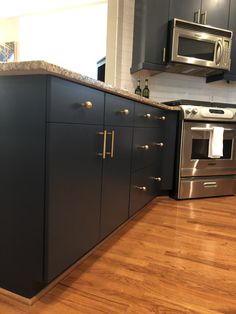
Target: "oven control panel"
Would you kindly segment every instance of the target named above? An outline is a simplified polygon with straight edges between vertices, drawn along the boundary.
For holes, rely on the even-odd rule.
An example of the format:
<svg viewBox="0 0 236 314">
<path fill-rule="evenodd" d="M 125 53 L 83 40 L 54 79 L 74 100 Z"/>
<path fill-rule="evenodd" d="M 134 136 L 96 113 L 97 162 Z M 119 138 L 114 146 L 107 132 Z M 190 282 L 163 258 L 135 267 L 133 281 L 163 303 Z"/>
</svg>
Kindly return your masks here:
<svg viewBox="0 0 236 314">
<path fill-rule="evenodd" d="M 217 121 L 229 121 L 236 122 L 236 108 L 224 108 L 214 107 L 194 106 L 182 105 L 181 108 L 184 115 L 184 120 L 196 120 Z"/>
</svg>

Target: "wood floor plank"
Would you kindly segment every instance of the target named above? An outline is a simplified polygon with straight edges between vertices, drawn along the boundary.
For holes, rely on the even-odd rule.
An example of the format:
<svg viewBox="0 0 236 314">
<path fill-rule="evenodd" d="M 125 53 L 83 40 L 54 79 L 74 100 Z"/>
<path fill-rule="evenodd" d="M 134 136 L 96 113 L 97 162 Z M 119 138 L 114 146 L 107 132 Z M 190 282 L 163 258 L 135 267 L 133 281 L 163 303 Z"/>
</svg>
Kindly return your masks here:
<svg viewBox="0 0 236 314">
<path fill-rule="evenodd" d="M 23 305 L 6 297 L 0 296 L 0 314 L 52 314 L 56 313 L 65 314 L 127 313 L 138 314 L 154 313 L 167 314 L 236 314 L 236 197 L 226 197 L 178 201 L 165 197 L 157 198 L 114 235 L 110 237 L 53 289 L 32 306 Z"/>
</svg>

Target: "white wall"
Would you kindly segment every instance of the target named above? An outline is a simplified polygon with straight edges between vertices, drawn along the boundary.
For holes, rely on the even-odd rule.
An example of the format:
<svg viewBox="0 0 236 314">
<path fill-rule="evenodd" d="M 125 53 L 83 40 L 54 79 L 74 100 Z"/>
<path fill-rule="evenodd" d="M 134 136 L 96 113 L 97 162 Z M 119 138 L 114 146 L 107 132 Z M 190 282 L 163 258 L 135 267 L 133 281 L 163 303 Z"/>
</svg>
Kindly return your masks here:
<svg viewBox="0 0 236 314">
<path fill-rule="evenodd" d="M 204 78 L 167 73 L 161 73 L 149 78 L 150 97 L 158 101 L 165 101 L 177 99 L 189 99 L 235 103 L 236 103 L 236 83 L 232 82 L 228 84 L 224 81 L 217 82 L 206 84 Z M 118 87 L 129 90 L 129 91 L 133 92 L 136 86 L 137 77 L 141 79 L 143 85 L 145 77 L 140 77 L 136 75 L 135 76 L 130 74 L 130 69 L 132 61 L 133 20 L 134 16 L 134 0 L 119 0 L 122 9 L 118 11 L 119 15 L 117 20 L 120 25 L 116 28 L 122 35 L 122 40 L 118 43 L 120 46 L 120 55 L 117 56 L 116 68 L 116 82 Z"/>
<path fill-rule="evenodd" d="M 61 10 L 51 11 L 29 15 L 22 16 L 15 18 L 0 20 L 0 41 L 17 41 L 18 61 L 39 60 L 44 60 L 61 66 L 88 76 L 96 78 L 97 72 L 97 67 L 96 62 L 106 55 L 106 40 L 107 18 L 107 3 L 105 2 L 92 5 L 85 5 Z"/>
</svg>

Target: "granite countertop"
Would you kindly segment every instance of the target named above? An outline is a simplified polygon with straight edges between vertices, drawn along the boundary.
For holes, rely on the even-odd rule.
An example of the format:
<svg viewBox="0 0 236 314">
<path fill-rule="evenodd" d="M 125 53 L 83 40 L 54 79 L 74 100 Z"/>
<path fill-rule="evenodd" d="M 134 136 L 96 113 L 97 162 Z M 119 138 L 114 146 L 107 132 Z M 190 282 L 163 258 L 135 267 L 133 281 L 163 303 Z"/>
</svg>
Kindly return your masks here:
<svg viewBox="0 0 236 314">
<path fill-rule="evenodd" d="M 144 98 L 129 92 L 130 91 L 120 89 L 88 77 L 53 64 L 43 61 L 26 61 L 22 62 L 18 62 L 0 63 L 0 76 L 13 75 L 25 75 L 48 74 L 53 75 L 59 77 L 91 87 L 120 96 L 136 101 L 140 102 L 144 104 L 157 107 L 163 109 L 175 111 L 179 111 L 180 107 L 176 106 L 174 107 L 163 104 L 150 99 Z"/>
</svg>

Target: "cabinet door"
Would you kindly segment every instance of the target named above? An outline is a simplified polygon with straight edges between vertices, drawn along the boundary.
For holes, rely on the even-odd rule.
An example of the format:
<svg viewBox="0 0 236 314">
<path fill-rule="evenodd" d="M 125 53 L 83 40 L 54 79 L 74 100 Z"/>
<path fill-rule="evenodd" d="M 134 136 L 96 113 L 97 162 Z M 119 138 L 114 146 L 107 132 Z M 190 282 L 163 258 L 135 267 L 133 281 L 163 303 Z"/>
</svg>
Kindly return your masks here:
<svg viewBox="0 0 236 314">
<path fill-rule="evenodd" d="M 45 280 L 50 281 L 62 272 L 92 248 L 99 241 L 100 205 L 102 159 L 97 154 L 102 145 L 102 136 L 97 133 L 102 130 L 102 127 L 85 125 L 69 124 L 49 124 L 48 129 L 48 154 L 47 158 L 48 178 L 47 212 L 46 249 L 46 269 Z"/>
<path fill-rule="evenodd" d="M 202 13 L 206 12 L 206 24 L 216 27 L 227 29 L 228 28 L 229 14 L 230 0 L 202 0 Z M 235 1 L 231 1 L 232 3 Z"/>
<path fill-rule="evenodd" d="M 145 8 L 147 13 L 146 18 L 147 23 L 146 34 L 146 59 L 145 61 L 149 63 L 165 64 L 165 57 L 164 51 L 167 47 L 168 22 L 169 1 L 165 0 L 145 0 L 146 6 Z"/>
<path fill-rule="evenodd" d="M 107 130 L 109 134 L 114 130 L 114 157 L 111 159 L 111 155 L 107 155 L 103 165 L 102 201 L 101 212 L 101 238 L 105 237 L 126 220 L 128 219 L 129 196 L 130 188 L 130 175 L 131 161 L 132 139 L 132 135 L 133 129 L 130 127 L 116 127 L 112 128 L 110 126 Z M 107 152 L 111 152 L 112 139 L 110 134 L 107 135 Z"/>
<path fill-rule="evenodd" d="M 0 248 L 1 252 L 0 265 L 0 286 L 4 288 L 29 298 L 39 291 L 40 285 L 33 284 L 33 281 L 41 281 L 43 278 L 43 241 L 44 219 L 44 184 L 45 180 L 44 176 L 45 170 L 44 156 L 45 150 L 45 118 L 46 108 L 45 104 L 46 94 L 46 77 L 42 76 L 9 76 L 11 77 L 0 77 L 0 200 L 1 198 L 0 209 L 1 214 L 0 223 Z"/>
<path fill-rule="evenodd" d="M 161 181 L 161 185 L 160 185 L 162 190 L 171 190 L 173 187 L 174 168 L 175 164 L 176 154 L 176 142 L 177 124 L 179 112 L 168 112 L 166 113 L 168 122 L 164 127 L 163 131 L 164 135 L 164 137 L 163 141 L 165 145 L 164 144 L 162 155 L 162 159 L 161 176 L 162 180 Z"/>
<path fill-rule="evenodd" d="M 229 30 L 232 30 L 233 32 L 232 48 L 231 55 L 231 68 L 229 73 L 228 76 L 234 76 L 234 81 L 236 78 L 236 21 L 235 17 L 236 13 L 236 1 L 231 1 L 230 11 L 229 26 Z M 226 73 L 226 77 L 227 79 L 227 75 Z M 232 79 L 232 77 L 229 78 Z"/>
<path fill-rule="evenodd" d="M 169 14 L 169 18 L 171 21 L 174 17 L 175 18 L 181 19 L 189 21 L 194 22 L 194 13 L 199 11 L 201 7 L 201 0 L 170 0 L 170 7 Z"/>
<path fill-rule="evenodd" d="M 161 181 L 157 180 L 162 177 L 160 175 L 161 164 L 157 162 L 156 164 L 137 171 L 132 174 L 131 183 L 130 200 L 130 204 L 129 215 L 131 216 L 137 212 L 137 211 L 143 207 L 160 193 L 160 187 Z"/>
</svg>

